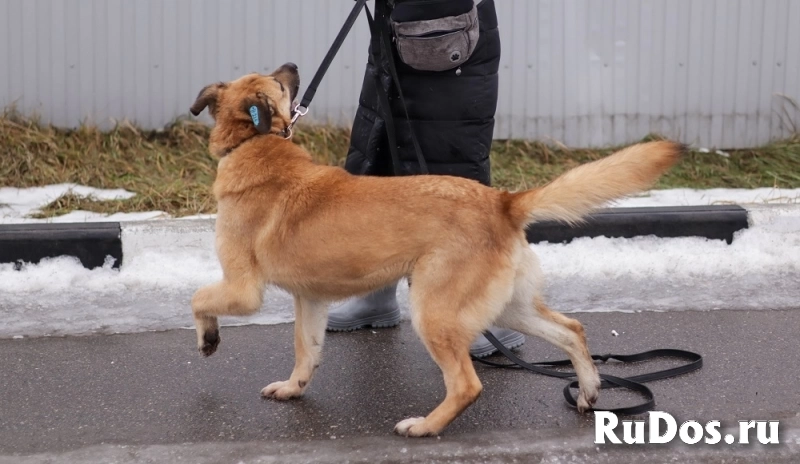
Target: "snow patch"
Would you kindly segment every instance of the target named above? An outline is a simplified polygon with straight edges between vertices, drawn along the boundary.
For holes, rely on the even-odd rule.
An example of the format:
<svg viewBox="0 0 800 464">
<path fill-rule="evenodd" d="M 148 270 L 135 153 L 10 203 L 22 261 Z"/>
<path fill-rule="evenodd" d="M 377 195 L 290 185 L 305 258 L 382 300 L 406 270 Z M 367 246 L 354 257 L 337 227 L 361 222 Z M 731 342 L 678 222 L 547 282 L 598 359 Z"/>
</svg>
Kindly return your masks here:
<svg viewBox="0 0 800 464">
<path fill-rule="evenodd" d="M 674 238 L 638 237 L 630 239 L 600 237 L 575 239 L 569 244 L 530 244 L 540 258 L 545 278 L 545 291 L 548 304 L 561 312 L 706 310 L 721 309 L 796 309 L 800 296 L 800 246 L 800 189 L 716 189 L 706 190 L 678 189 L 653 191 L 612 204 L 618 207 L 704 205 L 723 202 L 747 205 L 750 215 L 750 227 L 737 233 L 732 244 L 696 237 Z M 129 198 L 132 193 L 121 190 L 84 189 L 72 183 L 44 188 L 24 189 L 1 188 L 0 193 L 0 222 L 55 222 L 117 220 L 122 222 L 123 262 L 120 270 L 110 266 L 87 271 L 76 259 L 68 257 L 52 258 L 16 271 L 13 264 L 0 264 L 0 337 L 129 332 L 193 327 L 189 300 L 198 287 L 218 280 L 222 275 L 214 247 L 214 214 L 172 219 L 157 212 L 113 216 L 75 213 L 47 220 L 30 220 L 23 216 L 68 191 L 105 199 Z M 261 312 L 249 318 L 221 318 L 222 325 L 273 324 L 293 321 L 292 299 L 285 291 L 268 289 Z M 403 281 L 397 292 L 407 318 L 408 287 Z"/>
<path fill-rule="evenodd" d="M 62 196 L 70 193 L 84 198 L 91 197 L 97 200 L 122 200 L 132 198 L 135 193 L 120 189 L 101 189 L 70 183 L 65 183 L 39 187 L 24 188 L 6 187 L 0 188 L 0 224 L 19 223 L 56 223 L 158 219 L 166 215 L 162 212 L 115 213 L 111 215 L 78 210 L 63 215 L 50 218 L 36 219 L 28 216 L 38 212 L 43 207 Z"/>
<path fill-rule="evenodd" d="M 553 308 L 562 312 L 706 310 L 721 309 L 795 309 L 800 298 L 800 208 L 789 206 L 752 207 L 750 227 L 737 233 L 731 246 L 722 241 L 694 237 L 678 238 L 637 237 L 630 239 L 600 237 L 575 239 L 569 244 L 531 243 L 544 269 L 546 299 Z M 0 329 L 0 337 L 129 332 L 193 327 L 189 300 L 198 287 L 222 278 L 214 247 L 214 221 L 210 219 L 123 224 L 124 261 L 120 270 L 113 269 L 110 264 L 96 270 L 85 270 L 75 258 L 61 257 L 15 270 L 12 264 L 0 264 L 0 315 L 4 321 Z M 251 317 L 220 319 L 221 325 L 273 324 L 293 321 L 292 299 L 285 291 L 268 289 L 261 312 Z M 404 281 L 397 290 L 400 302 L 408 318 L 408 288 Z"/>
<path fill-rule="evenodd" d="M 547 285 L 546 290 L 555 308 L 566 312 L 585 311 L 707 310 L 714 309 L 795 309 L 800 298 L 800 213 L 796 207 L 782 206 L 750 207 L 750 227 L 736 233 L 732 244 L 698 237 L 662 238 L 646 236 L 627 239 L 600 237 L 575 239 L 569 244 L 531 244 L 540 259 Z"/>
</svg>

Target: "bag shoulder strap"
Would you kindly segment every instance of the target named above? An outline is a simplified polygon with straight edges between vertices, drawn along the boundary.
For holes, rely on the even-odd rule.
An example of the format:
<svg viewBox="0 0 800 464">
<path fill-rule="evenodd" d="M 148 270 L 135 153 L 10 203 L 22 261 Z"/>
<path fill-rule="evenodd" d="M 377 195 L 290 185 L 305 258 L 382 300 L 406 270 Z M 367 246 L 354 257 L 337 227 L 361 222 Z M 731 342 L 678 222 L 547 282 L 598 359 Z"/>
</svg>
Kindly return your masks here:
<svg viewBox="0 0 800 464">
<path fill-rule="evenodd" d="M 368 7 L 365 8 L 370 28 L 374 40 L 373 44 L 378 44 L 379 51 L 373 50 L 373 57 L 375 66 L 380 66 L 380 58 L 382 54 L 387 60 L 390 75 L 398 94 L 399 99 L 405 115 L 416 157 L 422 174 L 429 174 L 428 168 L 411 122 L 394 60 L 394 56 L 391 46 L 391 36 L 389 30 L 389 15 L 384 0 L 376 0 L 375 9 L 375 18 L 373 18 Z M 382 116 L 386 124 L 389 144 L 395 175 L 400 175 L 400 164 L 397 149 L 396 131 L 389 99 L 380 79 L 380 75 L 376 73 L 375 78 L 377 91 L 380 101 L 379 105 L 382 109 Z"/>
</svg>

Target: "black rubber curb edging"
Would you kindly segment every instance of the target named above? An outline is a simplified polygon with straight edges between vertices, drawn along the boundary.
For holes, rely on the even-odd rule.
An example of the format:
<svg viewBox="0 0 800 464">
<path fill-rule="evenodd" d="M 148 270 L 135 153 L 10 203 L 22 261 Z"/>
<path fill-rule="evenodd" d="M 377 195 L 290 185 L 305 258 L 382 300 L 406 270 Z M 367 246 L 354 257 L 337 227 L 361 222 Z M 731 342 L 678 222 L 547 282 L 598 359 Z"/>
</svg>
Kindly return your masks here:
<svg viewBox="0 0 800 464">
<path fill-rule="evenodd" d="M 555 222 L 542 222 L 532 225 L 527 231 L 527 238 L 530 243 L 548 242 L 553 243 L 567 243 L 575 238 L 603 236 L 617 238 L 627 238 L 652 235 L 663 238 L 686 237 L 693 236 L 724 240 L 731 245 L 736 231 L 748 228 L 748 214 L 746 209 L 737 205 L 711 205 L 707 206 L 648 207 L 601 209 L 588 217 L 585 223 L 574 227 Z"/>
<path fill-rule="evenodd" d="M 113 268 L 119 268 L 122 263 L 122 250 L 121 225 L 117 222 L 93 222 L 86 223 L 10 224 L 0 225 L 0 263 L 16 263 L 19 269 L 23 263 L 38 263 L 41 259 L 62 256 L 73 256 L 78 258 L 85 268 L 91 269 L 103 266 L 107 256 L 114 259 Z"/>
<path fill-rule="evenodd" d="M 748 227 L 748 211 L 737 205 L 712 205 L 704 206 L 622 208 L 601 209 L 590 215 L 584 223 L 573 227 L 559 222 L 541 222 L 530 226 L 527 231 L 528 243 L 567 243 L 576 238 L 603 236 L 617 238 L 630 238 L 638 236 L 653 236 L 666 238 L 695 236 L 723 240 L 730 244 L 733 240 L 735 232 Z M 121 225 L 117 222 L 94 222 L 90 223 L 23 224 L 0 225 L 0 263 L 36 263 L 45 258 L 64 256 L 75 256 L 88 269 L 103 266 L 108 256 L 114 259 L 113 268 L 119 268 L 123 263 Z"/>
</svg>

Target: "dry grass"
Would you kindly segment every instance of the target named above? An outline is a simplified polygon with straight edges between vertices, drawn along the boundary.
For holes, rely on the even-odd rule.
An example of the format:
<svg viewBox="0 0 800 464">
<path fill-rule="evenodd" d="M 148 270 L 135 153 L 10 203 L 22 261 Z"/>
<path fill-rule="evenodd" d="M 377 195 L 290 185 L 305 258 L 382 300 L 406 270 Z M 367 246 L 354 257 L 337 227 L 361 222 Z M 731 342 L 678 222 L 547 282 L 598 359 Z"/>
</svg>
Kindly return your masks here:
<svg viewBox="0 0 800 464">
<path fill-rule="evenodd" d="M 52 208 L 47 208 L 47 216 L 56 209 L 63 213 L 63 206 L 78 206 L 91 211 L 118 212 L 160 210 L 182 215 L 214 211 L 213 199 L 209 195 L 209 189 L 214 177 L 214 162 L 206 149 L 207 130 L 199 125 L 176 124 L 162 131 L 141 131 L 129 125 L 123 125 L 105 133 L 88 126 L 73 130 L 60 130 L 38 124 L 34 121 L 11 117 L 0 118 L 0 177 L 3 185 L 19 187 L 37 186 L 69 182 L 101 188 L 122 188 L 137 193 L 135 197 L 123 201 L 93 202 L 76 199 L 57 200 Z"/>
<path fill-rule="evenodd" d="M 728 157 L 718 154 L 713 150 L 707 153 L 693 150 L 657 182 L 654 188 L 754 188 L 763 187 L 786 188 L 800 188 L 800 134 L 787 139 L 754 149 L 726 150 Z M 571 150 L 561 146 L 548 146 L 538 142 L 518 141 L 495 141 L 492 153 L 493 182 L 502 187 L 515 190 L 536 186 L 545 179 L 550 179 L 577 165 L 608 155 L 617 147 L 601 150 Z M 658 136 L 649 136 L 642 140 L 658 139 Z"/>
<path fill-rule="evenodd" d="M 198 123 L 179 120 L 160 131 L 145 131 L 124 123 L 109 132 L 87 127 L 71 130 L 58 129 L 10 114 L 0 117 L 0 186 L 27 187 L 69 182 L 101 188 L 123 188 L 138 194 L 129 200 L 100 201 L 69 195 L 63 196 L 42 210 L 41 217 L 58 215 L 77 209 L 109 213 L 159 210 L 178 216 L 216 212 L 210 189 L 215 174 L 216 162 L 207 152 L 208 127 Z M 727 158 L 714 153 L 693 152 L 658 182 L 656 188 L 771 187 L 800 188 L 800 135 L 756 149 L 730 151 Z M 573 150 L 537 142 L 496 140 L 491 154 L 493 184 L 497 187 L 513 190 L 535 186 L 581 163 L 607 155 L 613 150 Z M 342 165 L 347 151 L 350 133 L 345 129 L 318 127 L 300 127 L 295 136 L 295 142 L 304 145 L 320 163 Z"/>
</svg>

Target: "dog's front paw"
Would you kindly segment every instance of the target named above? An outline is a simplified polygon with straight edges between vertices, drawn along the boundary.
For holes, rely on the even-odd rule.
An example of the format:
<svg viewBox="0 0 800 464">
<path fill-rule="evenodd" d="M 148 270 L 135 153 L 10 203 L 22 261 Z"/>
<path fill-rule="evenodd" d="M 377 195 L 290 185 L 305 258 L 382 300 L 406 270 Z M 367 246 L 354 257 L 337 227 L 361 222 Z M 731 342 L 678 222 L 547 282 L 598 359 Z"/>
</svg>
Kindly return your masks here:
<svg viewBox="0 0 800 464">
<path fill-rule="evenodd" d="M 577 409 L 581 414 L 591 409 L 592 406 L 597 402 L 599 395 L 601 381 L 599 376 L 593 376 L 591 380 L 580 385 L 580 389 L 577 401 Z"/>
<path fill-rule="evenodd" d="M 305 390 L 306 382 L 301 381 L 297 382 L 288 380 L 286 381 L 281 381 L 272 383 L 265 387 L 261 391 L 261 396 L 268 398 L 273 398 L 279 400 L 286 400 L 302 396 Z"/>
<path fill-rule="evenodd" d="M 424 417 L 414 417 L 405 419 L 396 424 L 394 430 L 397 434 L 408 437 L 415 437 L 432 436 L 438 434 L 435 432 L 430 430 L 426 425 Z"/>
<path fill-rule="evenodd" d="M 220 342 L 219 331 L 218 329 L 212 329 L 205 332 L 202 337 L 199 344 L 199 350 L 203 355 L 207 357 L 211 355 L 216 351 L 218 346 Z"/>
</svg>

